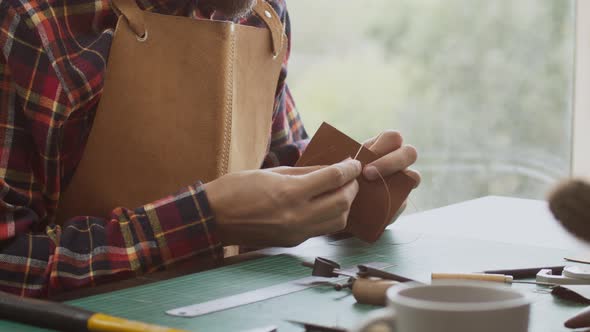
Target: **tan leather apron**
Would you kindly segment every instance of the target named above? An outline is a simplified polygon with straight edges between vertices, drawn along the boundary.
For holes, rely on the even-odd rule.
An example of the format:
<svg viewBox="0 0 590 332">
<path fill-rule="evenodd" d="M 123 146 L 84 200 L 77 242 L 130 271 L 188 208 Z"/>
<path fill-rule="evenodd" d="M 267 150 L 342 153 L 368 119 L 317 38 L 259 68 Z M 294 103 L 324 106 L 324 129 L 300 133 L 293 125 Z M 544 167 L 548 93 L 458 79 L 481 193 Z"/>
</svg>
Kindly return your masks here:
<svg viewBox="0 0 590 332">
<path fill-rule="evenodd" d="M 287 48 L 283 25 L 273 8 L 263 0 L 258 0 L 253 12 L 266 23 L 266 28 L 239 25 L 231 22 L 206 20 L 157 14 L 141 10 L 133 0 L 111 0 L 119 16 L 109 56 L 103 93 L 82 159 L 70 184 L 62 197 L 56 221 L 61 223 L 71 217 L 88 215 L 108 217 L 112 209 L 123 206 L 134 208 L 169 195 L 199 180 L 207 182 L 227 173 L 260 167 L 266 154 L 270 135 L 275 93 L 282 62 Z"/>
</svg>

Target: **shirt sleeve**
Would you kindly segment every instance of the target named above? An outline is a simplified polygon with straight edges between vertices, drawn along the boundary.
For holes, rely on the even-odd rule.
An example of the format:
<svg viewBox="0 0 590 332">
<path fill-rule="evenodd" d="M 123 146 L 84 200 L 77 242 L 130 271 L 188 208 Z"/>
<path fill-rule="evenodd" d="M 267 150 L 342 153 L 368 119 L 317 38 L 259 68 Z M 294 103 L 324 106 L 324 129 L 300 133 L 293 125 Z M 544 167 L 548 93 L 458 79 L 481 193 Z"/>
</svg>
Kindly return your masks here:
<svg viewBox="0 0 590 332">
<path fill-rule="evenodd" d="M 135 208 L 115 208 L 107 218 L 86 216 L 72 218 L 61 227 L 51 222 L 59 200 L 61 175 L 57 139 L 51 139 L 52 130 L 58 123 L 63 107 L 60 100 L 54 99 L 46 91 L 54 82 L 55 73 L 47 72 L 42 62 L 46 61 L 43 48 L 31 43 L 27 35 L 32 33 L 19 15 L 4 2 L 0 2 L 0 290 L 24 296 L 42 297 L 64 291 L 130 277 L 165 268 L 178 261 L 193 258 L 196 264 L 211 264 L 222 257 L 222 247 L 216 236 L 216 223 L 201 183 L 181 188 L 178 193 Z"/>
<path fill-rule="evenodd" d="M 291 93 L 286 82 L 287 74 L 287 67 L 291 49 L 291 28 L 289 16 L 283 1 L 278 0 L 272 4 L 281 3 L 281 5 L 276 5 L 275 8 L 279 12 L 285 25 L 285 32 L 287 36 L 288 43 L 288 47 L 281 71 L 279 79 L 275 101 L 275 106 L 269 152 L 263 164 L 263 168 L 267 168 L 279 166 L 293 166 L 299 158 L 309 142 L 309 139 Z"/>
</svg>

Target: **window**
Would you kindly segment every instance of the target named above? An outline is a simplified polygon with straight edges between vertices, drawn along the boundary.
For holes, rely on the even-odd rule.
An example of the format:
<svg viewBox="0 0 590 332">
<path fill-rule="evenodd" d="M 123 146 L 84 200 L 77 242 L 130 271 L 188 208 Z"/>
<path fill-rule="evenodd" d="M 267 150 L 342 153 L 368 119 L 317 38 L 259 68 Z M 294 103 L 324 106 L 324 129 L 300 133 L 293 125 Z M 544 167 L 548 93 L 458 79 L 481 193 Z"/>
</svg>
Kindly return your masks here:
<svg viewBox="0 0 590 332">
<path fill-rule="evenodd" d="M 395 1 L 385 0 L 350 1 L 338 0 L 297 0 L 288 2 L 293 28 L 293 44 L 289 83 L 310 136 L 324 120 L 361 141 L 388 128 L 400 129 L 406 141 L 418 148 L 420 157 L 416 167 L 423 174 L 423 184 L 411 195 L 417 209 L 428 209 L 482 196 L 495 195 L 542 199 L 557 180 L 569 174 L 571 167 L 572 106 L 575 27 L 575 1 L 404 0 Z"/>
<path fill-rule="evenodd" d="M 575 96 L 574 107 L 575 111 L 573 125 L 573 150 L 572 163 L 573 175 L 580 176 L 590 177 L 590 155 L 587 147 L 590 140 L 590 101 L 590 68 L 590 43 L 586 42 L 590 39 L 590 2 L 586 1 L 578 1 L 576 7 L 576 55 Z"/>
</svg>

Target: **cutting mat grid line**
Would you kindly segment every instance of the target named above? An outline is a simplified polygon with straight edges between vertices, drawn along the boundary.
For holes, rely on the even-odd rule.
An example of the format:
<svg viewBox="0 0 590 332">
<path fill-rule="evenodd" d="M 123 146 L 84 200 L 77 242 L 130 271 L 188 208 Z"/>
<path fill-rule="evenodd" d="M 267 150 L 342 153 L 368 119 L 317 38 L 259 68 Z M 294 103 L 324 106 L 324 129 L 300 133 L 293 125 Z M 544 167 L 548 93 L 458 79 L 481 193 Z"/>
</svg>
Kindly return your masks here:
<svg viewBox="0 0 590 332">
<path fill-rule="evenodd" d="M 562 250 L 514 245 L 478 240 L 457 239 L 439 236 L 423 236 L 418 241 L 401 245 L 378 243 L 373 248 L 336 246 L 328 245 L 301 250 L 299 257 L 281 256 L 270 257 L 147 285 L 68 302 L 86 308 L 138 320 L 195 331 L 221 332 L 226 331 L 242 331 L 246 329 L 268 325 L 278 325 L 280 332 L 300 332 L 300 328 L 284 322 L 285 318 L 349 327 L 368 313 L 373 307 L 355 304 L 353 297 L 327 288 L 314 288 L 249 305 L 195 318 L 172 317 L 165 314 L 166 310 L 238 293 L 246 289 L 261 288 L 307 276 L 310 270 L 298 265 L 304 256 L 307 260 L 315 256 L 324 256 L 336 260 L 343 266 L 376 261 L 396 264 L 386 270 L 419 280 L 428 280 L 430 272 L 448 272 L 453 269 L 460 269 L 451 272 L 476 271 L 488 268 L 506 268 L 548 265 L 560 265 L 567 252 Z M 582 306 L 560 304 L 548 295 L 534 294 L 531 332 L 568 332 L 562 325 L 565 319 L 580 310 Z M 513 286 L 530 294 L 535 288 L 528 285 Z M 21 332 L 37 332 L 43 330 L 21 326 Z M 4 327 L 0 321 L 0 331 L 8 331 Z M 392 235 L 393 241 L 400 232 Z"/>
</svg>

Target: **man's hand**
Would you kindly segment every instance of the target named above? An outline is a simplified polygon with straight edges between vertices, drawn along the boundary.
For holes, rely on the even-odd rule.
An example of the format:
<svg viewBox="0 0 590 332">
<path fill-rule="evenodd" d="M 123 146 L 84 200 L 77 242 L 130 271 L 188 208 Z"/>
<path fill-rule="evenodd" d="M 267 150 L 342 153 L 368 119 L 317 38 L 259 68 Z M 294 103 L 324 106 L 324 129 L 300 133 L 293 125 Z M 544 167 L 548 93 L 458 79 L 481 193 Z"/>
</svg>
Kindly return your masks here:
<svg viewBox="0 0 590 332">
<path fill-rule="evenodd" d="M 412 145 L 403 145 L 403 139 L 401 135 L 398 131 L 389 130 L 383 132 L 379 135 L 363 143 L 364 146 L 379 156 L 379 159 L 365 166 L 363 170 L 363 174 L 367 180 L 372 181 L 380 179 L 379 174 L 384 177 L 402 171 L 412 178 L 416 181 L 416 187 L 420 184 L 421 178 L 420 174 L 415 170 L 407 169 L 417 161 L 417 151 Z M 393 223 L 403 212 L 408 204 L 406 200 L 389 223 Z"/>
<path fill-rule="evenodd" d="M 416 186 L 419 185 L 421 178 L 419 173 L 413 170 L 407 169 L 417 161 L 417 151 L 412 145 L 403 145 L 403 139 L 400 133 L 392 130 L 388 130 L 373 138 L 363 143 L 364 146 L 379 156 L 379 159 L 365 166 L 363 170 L 363 174 L 367 180 L 372 181 L 379 179 L 379 173 L 384 177 L 402 171 L 416 180 Z"/>
<path fill-rule="evenodd" d="M 304 167 L 298 168 L 282 167 L 271 169 L 239 172 L 226 175 L 205 185 L 205 189 L 212 209 L 217 219 L 220 239 L 224 245 L 244 245 L 252 247 L 275 246 L 295 246 L 311 237 L 338 232 L 346 227 L 350 207 L 358 191 L 358 184 L 355 178 L 361 174 L 361 164 L 354 160 L 348 160 L 331 166 L 321 167 Z"/>
</svg>

